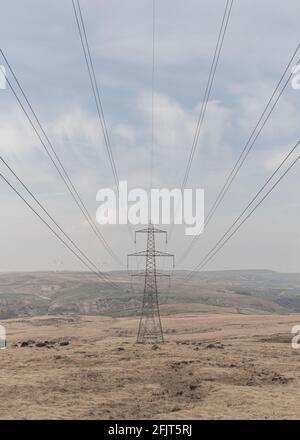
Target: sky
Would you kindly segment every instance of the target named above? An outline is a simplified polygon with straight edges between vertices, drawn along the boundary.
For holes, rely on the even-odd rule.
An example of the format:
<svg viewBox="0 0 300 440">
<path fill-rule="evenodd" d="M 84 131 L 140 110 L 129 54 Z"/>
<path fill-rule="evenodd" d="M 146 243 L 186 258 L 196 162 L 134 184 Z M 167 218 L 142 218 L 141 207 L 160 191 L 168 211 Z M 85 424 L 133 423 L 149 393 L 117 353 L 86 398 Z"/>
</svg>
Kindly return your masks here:
<svg viewBox="0 0 300 440">
<path fill-rule="evenodd" d="M 94 103 L 72 6 L 71 0 L 32 0 L 7 2 L 0 0 L 0 46 L 11 64 L 47 134 L 93 218 L 99 205 L 95 198 L 99 189 L 115 187 Z M 235 0 L 187 187 L 205 189 L 205 212 L 209 209 L 233 166 L 299 42 L 299 26 L 300 4 L 298 0 L 286 0 L 283 8 L 280 0 Z M 152 116 L 152 0 L 80 0 L 114 157 L 120 180 L 127 180 L 130 188 L 145 188 L 149 186 Z M 153 184 L 156 188 L 180 188 L 190 151 L 226 0 L 156 0 Z M 0 150 L 3 157 L 72 238 L 102 270 L 120 269 L 95 236 L 69 194 L 10 90 L 0 90 Z M 299 165 L 295 166 L 272 194 L 214 259 L 206 266 L 205 270 L 266 269 L 288 272 L 300 272 L 300 232 Z M 240 172 L 209 225 L 199 238 L 193 250 L 177 269 L 191 269 L 203 258 L 270 175 L 290 148 L 299 140 L 300 92 L 288 85 Z M 61 270 L 81 270 L 85 267 L 58 241 L 1 178 L 0 183 L 1 222 L 0 235 L 0 271 Z M 126 226 L 104 225 L 99 228 L 113 250 L 126 265 L 126 254 L 134 251 L 134 244 Z M 178 260 L 191 241 L 180 225 L 175 227 L 167 248 Z M 0 171 L 22 191 L 1 163 Z M 137 243 L 137 250 L 145 249 L 145 241 L 141 236 Z M 157 248 L 166 250 L 162 238 L 157 238 Z M 138 269 L 145 264 L 141 259 Z M 0 55 L 0 65 L 5 63 Z"/>
</svg>

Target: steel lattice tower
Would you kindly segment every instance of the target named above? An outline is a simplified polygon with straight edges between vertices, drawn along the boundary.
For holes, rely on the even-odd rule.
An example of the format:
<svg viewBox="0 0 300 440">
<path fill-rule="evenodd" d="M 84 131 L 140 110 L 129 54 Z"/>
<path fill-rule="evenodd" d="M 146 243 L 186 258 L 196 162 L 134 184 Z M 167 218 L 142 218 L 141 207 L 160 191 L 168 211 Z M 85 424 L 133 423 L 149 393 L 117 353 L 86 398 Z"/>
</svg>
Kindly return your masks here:
<svg viewBox="0 0 300 440">
<path fill-rule="evenodd" d="M 155 249 L 155 233 L 166 234 L 166 231 L 156 228 L 150 223 L 147 228 L 136 231 L 136 233 L 147 233 L 147 250 L 130 254 L 127 257 L 139 256 L 146 257 L 146 265 L 145 272 L 141 274 L 136 274 L 132 276 L 144 276 L 144 288 L 142 309 L 137 338 L 137 343 L 163 343 L 164 341 L 163 333 L 159 309 L 158 294 L 157 281 L 157 277 L 162 276 L 168 277 L 169 275 L 158 273 L 156 269 L 156 257 L 173 257 L 173 267 L 174 265 L 174 255 L 164 252 L 159 251 Z"/>
</svg>

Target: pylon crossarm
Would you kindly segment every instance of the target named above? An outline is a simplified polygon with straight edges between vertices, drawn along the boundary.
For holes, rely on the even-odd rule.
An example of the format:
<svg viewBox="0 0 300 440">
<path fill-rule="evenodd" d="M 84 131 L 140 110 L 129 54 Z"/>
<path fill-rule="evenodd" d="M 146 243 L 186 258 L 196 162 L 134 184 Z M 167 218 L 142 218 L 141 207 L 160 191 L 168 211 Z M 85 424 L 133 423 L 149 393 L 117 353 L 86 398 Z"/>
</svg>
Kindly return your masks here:
<svg viewBox="0 0 300 440">
<path fill-rule="evenodd" d="M 158 250 L 154 251 L 155 256 L 160 256 L 169 257 L 173 257 L 174 259 L 174 255 L 172 254 L 160 251 L 156 251 Z"/>
<path fill-rule="evenodd" d="M 156 276 L 159 277 L 166 277 L 170 278 L 172 276 L 169 274 L 165 274 L 157 272 L 156 271 Z"/>
<path fill-rule="evenodd" d="M 132 277 L 145 277 L 146 275 L 146 274 L 144 271 L 143 273 L 139 273 L 131 274 Z M 156 276 L 159 277 L 166 277 L 170 278 L 170 275 L 168 274 L 164 274 L 156 272 Z"/>
<path fill-rule="evenodd" d="M 137 252 L 130 254 L 128 254 L 128 257 L 141 256 L 147 256 L 147 251 L 139 251 L 141 252 Z"/>
<path fill-rule="evenodd" d="M 142 229 L 135 231 L 135 234 L 140 233 L 148 233 L 149 232 L 149 228 L 146 228 Z"/>
<path fill-rule="evenodd" d="M 155 228 L 153 228 L 153 232 L 156 233 L 162 233 L 167 234 L 167 231 L 161 229 Z"/>
<path fill-rule="evenodd" d="M 137 233 L 151 233 L 156 234 L 154 233 L 161 234 L 165 234 L 166 238 L 165 241 L 167 245 L 168 240 L 167 239 L 167 231 L 157 228 L 156 228 L 151 225 L 150 227 L 145 228 L 135 231 L 135 232 L 134 242 L 136 243 L 136 237 Z"/>
<path fill-rule="evenodd" d="M 153 227 L 152 228 L 146 227 L 148 228 L 145 228 L 135 231 L 135 234 L 140 233 L 146 233 L 150 232 L 157 233 L 163 233 L 167 234 L 167 231 L 157 228 Z"/>
</svg>

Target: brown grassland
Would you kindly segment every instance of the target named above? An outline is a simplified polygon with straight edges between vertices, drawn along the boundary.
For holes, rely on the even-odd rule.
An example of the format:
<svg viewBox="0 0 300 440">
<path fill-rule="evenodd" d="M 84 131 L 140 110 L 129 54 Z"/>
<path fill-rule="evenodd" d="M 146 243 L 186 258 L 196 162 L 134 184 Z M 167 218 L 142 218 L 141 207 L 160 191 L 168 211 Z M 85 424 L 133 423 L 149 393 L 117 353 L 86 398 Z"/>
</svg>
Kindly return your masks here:
<svg viewBox="0 0 300 440">
<path fill-rule="evenodd" d="M 291 348 L 291 327 L 300 323 L 300 315 L 256 314 L 242 315 L 233 309 L 226 312 L 221 308 L 197 305 L 184 313 L 170 313 L 162 309 L 166 343 L 160 346 L 134 344 L 138 322 L 138 317 L 114 318 L 99 316 L 44 316 L 4 320 L 7 332 L 7 349 L 0 351 L 0 419 L 192 419 L 270 419 L 299 418 L 298 403 L 300 399 L 300 352 Z"/>
</svg>

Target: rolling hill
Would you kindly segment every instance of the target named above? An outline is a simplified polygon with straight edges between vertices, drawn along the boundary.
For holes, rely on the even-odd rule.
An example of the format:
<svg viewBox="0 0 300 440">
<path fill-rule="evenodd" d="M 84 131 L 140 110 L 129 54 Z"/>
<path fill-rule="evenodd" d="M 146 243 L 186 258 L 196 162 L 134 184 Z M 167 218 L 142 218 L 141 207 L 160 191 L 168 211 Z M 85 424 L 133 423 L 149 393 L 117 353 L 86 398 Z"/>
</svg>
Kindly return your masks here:
<svg viewBox="0 0 300 440">
<path fill-rule="evenodd" d="M 100 282 L 94 275 L 86 272 L 42 272 L 20 273 L 0 273 L 0 319 L 29 316 L 67 314 L 122 316 L 133 316 L 139 313 L 141 305 L 143 286 L 143 278 L 134 278 L 132 282 L 127 272 L 110 272 L 111 279 L 118 283 L 122 288 L 118 290 Z M 282 273 L 264 270 L 238 270 L 234 271 L 217 271 L 196 273 L 189 284 L 184 281 L 185 271 L 176 271 L 170 287 L 166 281 L 159 281 L 160 299 L 163 314 L 178 313 L 185 310 L 190 311 L 194 308 L 203 310 L 219 308 L 232 309 L 236 313 L 275 313 L 286 314 L 300 311 L 300 274 Z"/>
</svg>

